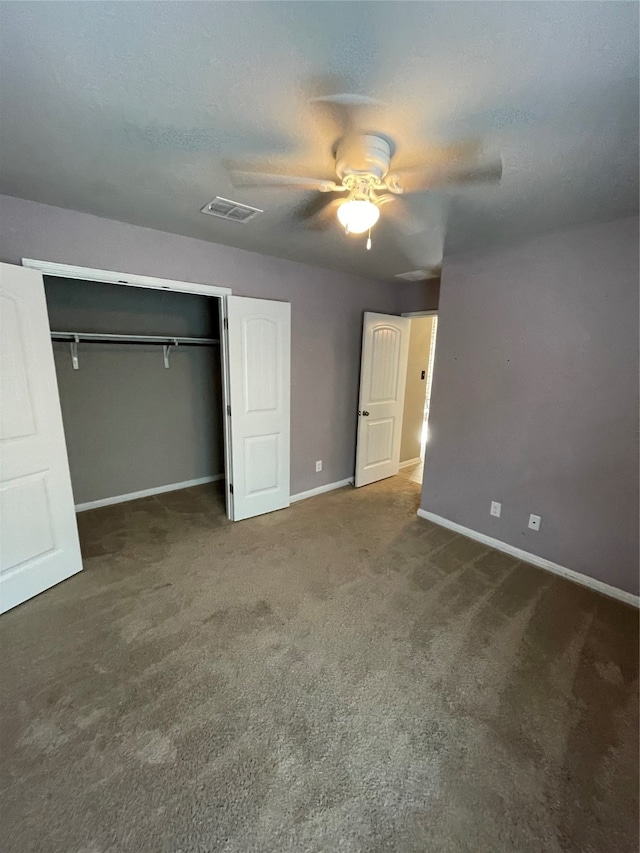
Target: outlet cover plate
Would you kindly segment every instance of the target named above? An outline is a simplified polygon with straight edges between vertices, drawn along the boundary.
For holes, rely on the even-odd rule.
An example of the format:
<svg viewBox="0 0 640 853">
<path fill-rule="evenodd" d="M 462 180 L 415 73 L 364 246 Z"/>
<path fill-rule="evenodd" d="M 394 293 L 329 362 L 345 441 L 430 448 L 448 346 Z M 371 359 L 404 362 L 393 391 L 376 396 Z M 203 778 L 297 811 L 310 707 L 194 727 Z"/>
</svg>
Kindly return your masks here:
<svg viewBox="0 0 640 853">
<path fill-rule="evenodd" d="M 541 521 L 541 517 L 537 515 L 531 514 L 529 518 L 528 527 L 533 530 L 537 531 L 540 529 Z"/>
<path fill-rule="evenodd" d="M 491 501 L 490 515 L 496 517 L 501 517 L 501 503 L 496 501 Z"/>
</svg>

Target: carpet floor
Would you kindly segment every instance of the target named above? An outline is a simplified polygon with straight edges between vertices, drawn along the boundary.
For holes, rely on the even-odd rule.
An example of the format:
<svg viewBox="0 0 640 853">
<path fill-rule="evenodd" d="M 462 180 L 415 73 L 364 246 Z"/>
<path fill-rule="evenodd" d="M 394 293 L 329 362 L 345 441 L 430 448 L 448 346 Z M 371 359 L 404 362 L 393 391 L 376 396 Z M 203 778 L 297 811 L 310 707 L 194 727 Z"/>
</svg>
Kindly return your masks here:
<svg viewBox="0 0 640 853">
<path fill-rule="evenodd" d="M 525 853 L 630 853 L 638 850 L 638 612 L 415 517 L 419 487 L 404 476 L 361 489 L 347 488 L 293 505 L 287 510 L 235 524 L 225 520 L 219 491 L 201 487 L 80 514 L 79 519 L 86 570 L 0 618 L 2 717 L 2 850 L 6 853 L 378 853 Z"/>
</svg>

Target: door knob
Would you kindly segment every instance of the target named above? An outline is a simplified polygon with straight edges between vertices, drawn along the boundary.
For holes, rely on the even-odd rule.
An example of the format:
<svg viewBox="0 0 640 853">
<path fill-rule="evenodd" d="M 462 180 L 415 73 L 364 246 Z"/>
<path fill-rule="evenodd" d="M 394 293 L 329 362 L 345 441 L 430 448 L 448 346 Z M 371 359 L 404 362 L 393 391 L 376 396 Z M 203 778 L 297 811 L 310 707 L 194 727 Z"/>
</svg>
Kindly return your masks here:
<svg viewBox="0 0 640 853">
<path fill-rule="evenodd" d="M 362 413 L 362 415 L 366 417 L 370 415 L 369 411 L 364 410 Z"/>
</svg>

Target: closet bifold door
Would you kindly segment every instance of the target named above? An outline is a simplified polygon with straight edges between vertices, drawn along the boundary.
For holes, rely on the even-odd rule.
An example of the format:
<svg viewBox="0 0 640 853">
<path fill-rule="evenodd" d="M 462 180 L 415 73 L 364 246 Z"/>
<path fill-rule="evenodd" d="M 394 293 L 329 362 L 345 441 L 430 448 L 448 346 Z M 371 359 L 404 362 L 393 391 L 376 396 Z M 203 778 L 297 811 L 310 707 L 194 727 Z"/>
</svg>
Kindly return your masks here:
<svg viewBox="0 0 640 853">
<path fill-rule="evenodd" d="M 227 298 L 230 410 L 231 465 L 230 480 L 233 487 L 233 520 L 237 521 L 287 507 L 290 503 L 290 303 L 230 296 Z"/>
<path fill-rule="evenodd" d="M 82 566 L 72 491 L 42 275 L 34 270 L 0 263 L 0 612 L 4 612 L 80 571 Z"/>
</svg>

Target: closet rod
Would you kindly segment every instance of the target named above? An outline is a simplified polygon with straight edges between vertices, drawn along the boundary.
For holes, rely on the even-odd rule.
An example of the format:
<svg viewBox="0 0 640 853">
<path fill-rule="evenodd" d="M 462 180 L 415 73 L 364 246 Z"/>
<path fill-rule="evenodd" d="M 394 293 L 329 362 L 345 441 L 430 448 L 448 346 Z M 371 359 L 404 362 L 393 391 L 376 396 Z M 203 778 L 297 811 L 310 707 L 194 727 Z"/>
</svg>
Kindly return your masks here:
<svg viewBox="0 0 640 853">
<path fill-rule="evenodd" d="M 51 330 L 51 336 L 53 340 L 70 342 L 139 343 L 155 343 L 171 345 L 219 345 L 219 339 L 196 337 L 174 336 L 136 335 L 58 331 Z"/>
<path fill-rule="evenodd" d="M 79 370 L 78 343 L 83 342 L 95 342 L 125 344 L 162 344 L 164 367 L 168 369 L 170 365 L 170 348 L 185 345 L 196 345 L 203 346 L 219 345 L 219 339 L 196 337 L 174 336 L 132 335 L 59 331 L 51 330 L 51 340 L 69 342 L 73 370 Z"/>
</svg>

